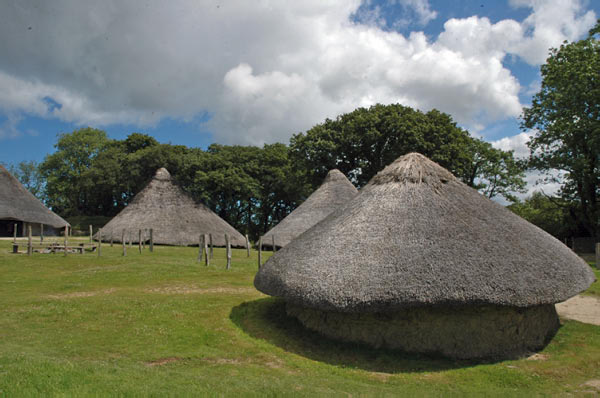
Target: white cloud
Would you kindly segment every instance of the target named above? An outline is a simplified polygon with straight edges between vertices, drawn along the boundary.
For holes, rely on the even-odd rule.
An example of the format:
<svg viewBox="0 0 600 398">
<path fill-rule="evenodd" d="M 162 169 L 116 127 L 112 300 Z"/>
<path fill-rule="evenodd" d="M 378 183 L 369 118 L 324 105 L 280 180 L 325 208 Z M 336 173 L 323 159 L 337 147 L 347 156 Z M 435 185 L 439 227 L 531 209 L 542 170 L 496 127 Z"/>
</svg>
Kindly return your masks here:
<svg viewBox="0 0 600 398">
<path fill-rule="evenodd" d="M 214 1 L 179 0 L 167 3 L 155 0 L 145 2 L 108 0 L 104 2 L 57 0 L 34 4 L 4 1 L 0 9 L 0 113 L 25 113 L 98 127 L 116 122 L 150 127 L 165 117 L 187 120 L 206 112 L 214 116 L 210 123 L 216 142 L 246 144 L 288 140 L 292 133 L 303 131 L 326 118 L 370 104 L 398 102 L 426 110 L 434 107 L 449 113 L 460 123 L 479 132 L 489 122 L 517 116 L 521 111 L 519 82 L 502 63 L 505 56 L 513 53 L 531 61 L 564 38 L 575 38 L 587 29 L 593 13 L 584 13 L 578 1 L 523 2 L 513 5 L 531 7 L 532 14 L 524 23 L 508 20 L 492 23 L 484 17 L 447 20 L 444 32 L 432 41 L 419 31 L 407 36 L 372 25 L 351 22 L 361 3 L 357 0 L 280 2 Z M 437 16 L 425 0 L 392 0 L 414 13 L 416 23 L 425 24 Z M 564 18 L 553 18 L 544 4 L 556 6 Z M 48 105 L 48 97 L 62 106 Z"/>
<path fill-rule="evenodd" d="M 530 153 L 529 147 L 526 145 L 535 133 L 532 131 L 528 131 L 512 136 L 505 137 L 495 141 L 491 142 L 492 146 L 498 149 L 506 151 L 514 151 L 515 157 L 520 158 L 528 158 Z"/>
</svg>

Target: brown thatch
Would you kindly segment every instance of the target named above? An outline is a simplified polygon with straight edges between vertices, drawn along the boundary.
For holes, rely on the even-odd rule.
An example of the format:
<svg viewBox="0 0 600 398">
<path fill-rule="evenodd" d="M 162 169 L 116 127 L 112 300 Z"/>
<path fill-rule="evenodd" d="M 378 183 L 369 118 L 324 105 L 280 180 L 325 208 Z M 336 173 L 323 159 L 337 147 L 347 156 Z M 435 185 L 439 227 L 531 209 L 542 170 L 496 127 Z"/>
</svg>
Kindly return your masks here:
<svg viewBox="0 0 600 398">
<path fill-rule="evenodd" d="M 297 304 L 320 309 L 350 312 L 387 310 L 426 305 L 478 303 L 525 307 L 563 301 L 585 289 L 593 282 L 594 276 L 588 265 L 560 241 L 459 181 L 449 172 L 420 154 L 413 153 L 401 157 L 375 176 L 359 195 L 277 253 L 262 267 L 255 280 L 256 287 L 267 294 L 283 297 Z"/>
<path fill-rule="evenodd" d="M 0 166 L 0 220 L 13 220 L 36 224 L 42 224 L 59 229 L 69 225 L 69 223 L 54 213 L 46 207 L 32 194 L 13 176 L 2 166 Z"/>
<path fill-rule="evenodd" d="M 196 202 L 173 181 L 169 172 L 164 168 L 160 168 L 147 186 L 135 196 L 131 203 L 102 228 L 102 240 L 113 240 L 120 243 L 123 230 L 126 230 L 126 240 L 132 239 L 136 243 L 138 239 L 138 231 L 153 228 L 153 241 L 158 244 L 175 245 L 198 245 L 200 234 L 212 234 L 213 244 L 217 246 L 225 246 L 224 234 L 229 234 L 232 246 L 245 247 L 245 237 L 203 204 Z"/>
<path fill-rule="evenodd" d="M 329 171 L 321 186 L 315 191 L 297 208 L 263 236 L 263 246 L 272 247 L 272 237 L 275 236 L 275 245 L 279 247 L 284 247 L 295 238 L 339 208 L 358 194 L 357 190 L 347 178 L 337 168 Z"/>
<path fill-rule="evenodd" d="M 554 333 L 558 324 L 553 304 L 567 299 L 589 287 L 596 278 L 588 265 L 558 240 L 462 183 L 449 172 L 420 154 L 413 153 L 401 157 L 375 176 L 359 195 L 297 238 L 267 261 L 257 274 L 254 282 L 257 289 L 267 294 L 284 298 L 288 303 L 288 311 L 308 327 L 328 335 L 375 345 L 373 338 L 381 339 L 382 345 L 420 352 L 439 352 L 445 355 L 464 358 L 511 356 L 541 347 Z M 423 345 L 423 334 L 418 330 L 439 329 L 440 337 Z M 480 337 L 482 343 L 475 346 L 457 334 Z M 389 329 L 370 318 L 378 313 L 388 320 Z M 477 313 L 484 310 L 489 312 L 484 321 Z M 507 327 L 491 330 L 490 326 L 503 323 Z M 522 336 L 513 344 L 505 344 L 517 335 Z M 412 318 L 419 326 L 411 329 Z M 450 316 L 431 315 L 436 311 Z"/>
</svg>

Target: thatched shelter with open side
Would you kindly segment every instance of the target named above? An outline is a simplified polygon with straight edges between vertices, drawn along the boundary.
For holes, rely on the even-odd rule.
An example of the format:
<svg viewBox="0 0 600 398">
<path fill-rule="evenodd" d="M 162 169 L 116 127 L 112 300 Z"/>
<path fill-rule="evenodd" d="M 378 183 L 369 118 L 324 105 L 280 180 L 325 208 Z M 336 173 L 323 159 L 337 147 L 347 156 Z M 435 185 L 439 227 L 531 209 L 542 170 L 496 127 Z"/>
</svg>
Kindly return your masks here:
<svg viewBox="0 0 600 398">
<path fill-rule="evenodd" d="M 28 226 L 32 226 L 32 233 L 38 235 L 41 231 L 41 225 L 44 225 L 44 234 L 49 235 L 53 235 L 58 234 L 59 230 L 70 224 L 53 212 L 31 193 L 5 168 L 0 165 L 0 236 L 13 236 L 14 232 L 14 225 L 17 224 L 17 232 L 19 236 L 26 236 Z"/>
<path fill-rule="evenodd" d="M 544 347 L 560 326 L 554 304 L 565 300 L 586 289 L 595 279 L 590 267 L 560 241 L 464 184 L 443 168 L 420 154 L 413 153 L 401 157 L 376 175 L 359 195 L 297 238 L 267 261 L 256 275 L 254 283 L 259 291 L 287 300 L 287 312 L 307 327 L 334 338 L 412 352 L 438 354 L 455 358 L 503 358 L 516 357 Z"/>
<path fill-rule="evenodd" d="M 147 186 L 134 197 L 130 204 L 126 207 L 101 229 L 102 241 L 112 240 L 116 242 L 121 242 L 123 231 L 125 231 L 125 239 L 137 242 L 140 229 L 145 231 L 152 228 L 154 243 L 169 245 L 198 245 L 201 234 L 212 234 L 213 244 L 217 246 L 225 246 L 225 234 L 229 235 L 232 246 L 245 247 L 245 237 L 205 205 L 196 201 L 179 186 L 175 182 L 168 171 L 164 168 L 160 168 Z M 96 239 L 100 238 L 97 232 Z"/>
<path fill-rule="evenodd" d="M 341 171 L 334 169 L 329 171 L 321 186 L 315 191 L 297 208 L 263 236 L 263 246 L 272 247 L 272 237 L 275 237 L 275 245 L 278 247 L 283 247 L 302 233 L 323 219 L 358 194 L 358 190 L 354 186 L 345 176 Z"/>
</svg>

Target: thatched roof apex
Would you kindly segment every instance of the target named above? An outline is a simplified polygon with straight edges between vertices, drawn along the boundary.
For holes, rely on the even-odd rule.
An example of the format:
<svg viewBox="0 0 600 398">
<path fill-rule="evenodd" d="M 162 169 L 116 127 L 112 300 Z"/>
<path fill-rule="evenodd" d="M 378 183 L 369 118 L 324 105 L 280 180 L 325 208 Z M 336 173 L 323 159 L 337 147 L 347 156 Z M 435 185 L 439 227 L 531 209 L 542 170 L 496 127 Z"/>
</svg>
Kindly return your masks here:
<svg viewBox="0 0 600 398">
<path fill-rule="evenodd" d="M 51 211 L 39 200 L 32 194 L 12 175 L 0 164 L 0 219 L 5 219 L 43 224 L 57 228 L 62 228 L 70 224 Z"/>
<path fill-rule="evenodd" d="M 283 248 L 292 240 L 340 207 L 359 193 L 357 190 L 341 171 L 334 169 L 329 171 L 320 187 L 316 190 L 297 208 L 263 236 L 263 246 L 272 246 L 272 238 L 274 235 L 276 240 L 275 245 Z"/>
<path fill-rule="evenodd" d="M 139 229 L 153 229 L 153 238 L 155 243 L 173 245 L 198 245 L 200 234 L 213 234 L 213 244 L 224 247 L 225 243 L 224 234 L 229 234 L 232 246 L 245 247 L 245 237 L 224 220 L 203 204 L 196 202 L 185 192 L 179 187 L 165 168 L 160 168 L 147 186 L 135 196 L 131 203 L 102 228 L 102 237 L 105 241 L 112 237 L 115 241 L 121 241 L 122 232 L 126 230 L 126 239 L 132 239 L 137 242 Z"/>
<path fill-rule="evenodd" d="M 344 312 L 387 311 L 416 306 L 487 304 L 526 307 L 563 301 L 587 288 L 596 279 L 589 266 L 566 246 L 545 232 L 465 185 L 440 166 L 420 154 L 408 154 L 398 159 L 375 176 L 359 195 L 297 238 L 267 261 L 255 277 L 255 286 L 261 291 L 305 307 Z"/>
</svg>

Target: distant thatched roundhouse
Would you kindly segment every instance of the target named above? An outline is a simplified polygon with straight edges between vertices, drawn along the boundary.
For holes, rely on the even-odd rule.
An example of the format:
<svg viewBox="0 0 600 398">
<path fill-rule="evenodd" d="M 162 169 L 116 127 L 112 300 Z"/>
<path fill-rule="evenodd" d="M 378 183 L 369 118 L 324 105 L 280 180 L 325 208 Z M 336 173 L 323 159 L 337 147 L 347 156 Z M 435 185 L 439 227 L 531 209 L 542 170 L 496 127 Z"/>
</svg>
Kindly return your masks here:
<svg viewBox="0 0 600 398">
<path fill-rule="evenodd" d="M 14 232 L 14 225 L 17 224 L 17 232 L 19 236 L 26 236 L 26 230 L 28 226 L 32 225 L 32 232 L 37 235 L 40 233 L 41 225 L 44 224 L 44 234 L 48 235 L 57 234 L 59 230 L 70 224 L 54 213 L 46 207 L 32 194 L 13 176 L 2 166 L 0 166 L 0 236 L 13 236 Z"/>
<path fill-rule="evenodd" d="M 449 172 L 420 154 L 412 153 L 399 158 L 374 177 L 358 196 L 296 239 L 266 262 L 255 277 L 255 285 L 261 292 L 286 299 L 288 313 L 296 317 L 307 327 L 336 338 L 415 352 L 436 353 L 455 358 L 512 357 L 543 347 L 554 334 L 559 325 L 554 305 L 586 289 L 595 279 L 588 265 L 558 240 L 462 183 Z"/>
<path fill-rule="evenodd" d="M 153 243 L 171 245 L 198 245 L 200 234 L 212 234 L 213 244 L 217 246 L 225 246 L 225 234 L 229 234 L 232 246 L 245 247 L 245 237 L 203 204 L 196 202 L 173 181 L 169 172 L 164 168 L 160 168 L 147 186 L 134 197 L 130 204 L 101 229 L 102 241 L 112 240 L 119 243 L 125 230 L 125 241 L 138 242 L 138 230 L 153 229 Z"/>
<path fill-rule="evenodd" d="M 351 199 L 358 194 L 358 191 L 346 177 L 337 168 L 329 171 L 321 186 L 315 191 L 297 208 L 263 236 L 263 246 L 272 247 L 272 237 L 275 236 L 275 245 L 278 247 L 284 247 L 292 240 L 336 210 Z"/>
</svg>

